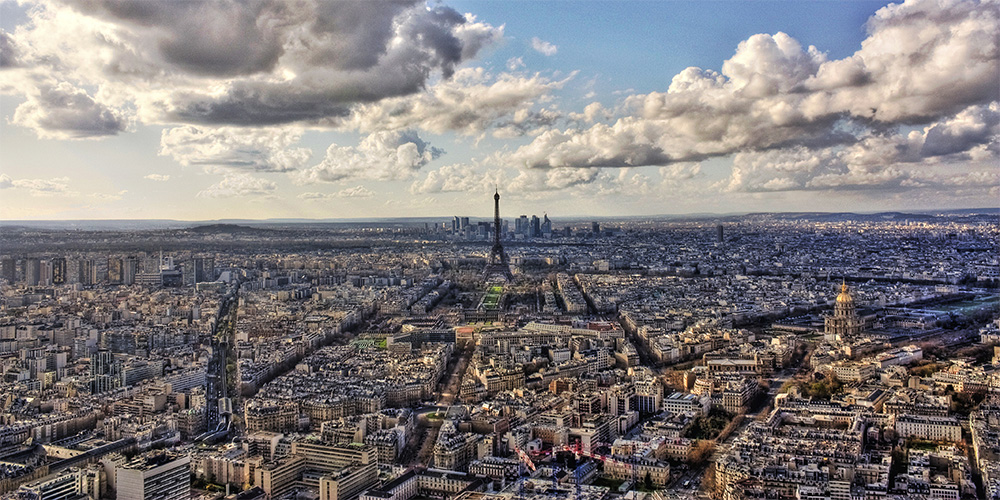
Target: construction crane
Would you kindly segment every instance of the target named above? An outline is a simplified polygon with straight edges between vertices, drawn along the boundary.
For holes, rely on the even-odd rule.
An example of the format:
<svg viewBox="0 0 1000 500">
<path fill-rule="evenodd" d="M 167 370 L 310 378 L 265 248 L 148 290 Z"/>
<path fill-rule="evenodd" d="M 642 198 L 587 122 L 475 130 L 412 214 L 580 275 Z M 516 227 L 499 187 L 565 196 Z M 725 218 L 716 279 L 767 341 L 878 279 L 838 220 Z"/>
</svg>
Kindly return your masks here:
<svg viewBox="0 0 1000 500">
<path fill-rule="evenodd" d="M 513 446 L 516 454 L 521 462 L 528 467 L 532 472 L 536 471 L 536 467 L 528 455 L 528 454 L 515 444 Z"/>
<path fill-rule="evenodd" d="M 585 456 L 605 463 L 609 463 L 619 464 L 630 470 L 632 469 L 632 464 L 615 458 L 610 456 L 582 450 L 579 443 L 577 443 L 573 446 L 564 445 L 558 448 L 558 451 L 565 451 L 574 453 L 576 457 Z M 597 443 L 591 448 L 598 448 L 604 445 L 604 443 Z"/>
<path fill-rule="evenodd" d="M 525 474 L 524 467 L 526 466 L 532 470 L 530 471 L 535 471 L 536 467 L 529 457 L 516 443 L 512 443 L 514 450 L 518 457 L 521 463 L 518 481 L 518 498 L 522 500 L 524 499 L 524 479 Z"/>
</svg>

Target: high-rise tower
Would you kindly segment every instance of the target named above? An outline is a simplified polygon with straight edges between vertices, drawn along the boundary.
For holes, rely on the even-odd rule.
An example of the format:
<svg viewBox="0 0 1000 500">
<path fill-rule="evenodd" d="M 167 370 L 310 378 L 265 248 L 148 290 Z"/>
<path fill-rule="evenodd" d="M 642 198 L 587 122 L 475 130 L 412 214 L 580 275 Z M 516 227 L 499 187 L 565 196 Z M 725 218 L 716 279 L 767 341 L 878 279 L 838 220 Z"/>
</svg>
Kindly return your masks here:
<svg viewBox="0 0 1000 500">
<path fill-rule="evenodd" d="M 484 278 L 489 279 L 493 277 L 502 278 L 508 280 L 513 280 L 513 275 L 510 269 L 508 257 L 504 250 L 500 241 L 501 229 L 501 224 L 499 206 L 499 202 L 500 196 L 497 189 L 494 196 L 495 205 L 494 222 L 494 242 L 489 254 L 486 267 L 483 273 Z"/>
</svg>

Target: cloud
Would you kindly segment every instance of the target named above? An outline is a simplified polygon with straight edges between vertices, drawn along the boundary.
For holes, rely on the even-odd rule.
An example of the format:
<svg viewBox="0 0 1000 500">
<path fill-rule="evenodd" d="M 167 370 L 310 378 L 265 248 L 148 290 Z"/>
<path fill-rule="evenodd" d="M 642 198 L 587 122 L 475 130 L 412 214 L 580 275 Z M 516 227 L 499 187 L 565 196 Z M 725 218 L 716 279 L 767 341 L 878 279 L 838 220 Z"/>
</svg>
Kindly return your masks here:
<svg viewBox="0 0 1000 500">
<path fill-rule="evenodd" d="M 906 134 L 868 134 L 854 144 L 816 149 L 801 147 L 776 150 L 737 153 L 734 158 L 732 174 L 725 185 L 725 190 L 751 192 L 801 190 L 901 188 L 924 186 L 931 183 L 941 186 L 958 185 L 943 180 L 941 176 L 930 171 L 934 168 L 958 163 L 970 168 L 994 166 L 1000 156 L 1000 102 L 986 105 L 971 106 L 955 115 Z M 958 176 L 963 175 L 952 171 L 949 175 Z"/>
<path fill-rule="evenodd" d="M 302 182 L 332 182 L 353 178 L 362 178 L 378 180 L 393 180 L 410 178 L 415 172 L 444 153 L 441 149 L 433 147 L 418 136 L 416 132 L 410 130 L 378 132 L 371 134 L 361 141 L 357 147 L 341 147 L 334 144 L 329 147 L 322 162 L 301 172 L 297 178 Z"/>
<path fill-rule="evenodd" d="M 104 201 L 116 201 L 122 199 L 128 191 L 126 190 L 121 190 L 117 192 L 109 194 L 107 193 L 93 193 L 89 195 L 92 197 Z"/>
<path fill-rule="evenodd" d="M 206 198 L 223 198 L 268 195 L 277 189 L 277 185 L 273 182 L 265 179 L 254 177 L 248 174 L 241 173 L 239 174 L 232 174 L 225 177 L 219 182 L 199 192 L 196 196 Z"/>
<path fill-rule="evenodd" d="M 307 192 L 299 195 L 298 198 L 309 201 L 318 200 L 322 200 L 338 198 L 369 198 L 375 195 L 373 191 L 361 185 L 346 188 L 334 193 Z"/>
<path fill-rule="evenodd" d="M 220 127 L 210 128 L 190 126 L 182 126 L 163 130 L 159 155 L 170 156 L 183 165 L 200 165 L 208 167 L 218 167 L 233 171 L 266 172 L 281 172 L 294 170 L 305 164 L 311 155 L 309 149 L 289 147 L 301 139 L 302 130 L 287 127 L 267 128 L 248 128 Z"/>
<path fill-rule="evenodd" d="M 552 110 L 534 108 L 549 92 L 563 87 L 572 77 L 554 81 L 538 74 L 528 77 L 509 74 L 492 75 L 481 68 L 466 68 L 456 72 L 453 79 L 438 83 L 426 91 L 412 96 L 388 99 L 375 104 L 357 106 L 345 126 L 367 132 L 418 127 L 434 133 L 457 132 L 463 135 L 478 135 L 491 128 L 499 135 L 519 135 L 536 128 L 552 124 L 559 116 Z"/>
<path fill-rule="evenodd" d="M 844 186 L 899 186 L 909 176 L 894 163 L 916 165 L 925 160 L 990 157 L 996 151 L 994 112 L 1000 75 L 1000 53 L 994 36 L 1000 29 L 995 3 L 957 0 L 941 2 L 913 0 L 880 9 L 867 24 L 868 36 L 853 56 L 832 61 L 816 47 L 805 47 L 785 33 L 755 35 L 740 43 L 732 57 L 722 63 L 721 72 L 691 67 L 675 75 L 666 91 L 629 96 L 613 124 L 602 121 L 609 116 L 599 105 L 568 115 L 578 126 L 544 131 L 506 157 L 506 164 L 528 169 L 581 169 L 661 166 L 733 155 L 735 164 L 728 189 L 759 191 L 838 188 Z M 912 126 L 932 124 L 911 138 Z M 869 161 L 872 155 L 887 163 Z"/>
<path fill-rule="evenodd" d="M 127 129 L 128 120 L 122 112 L 100 103 L 84 91 L 66 82 L 62 82 L 55 84 L 41 84 L 26 96 L 27 100 L 16 108 L 12 119 L 12 123 L 34 130 L 40 138 L 51 139 L 78 139 L 100 137 L 114 135 Z"/>
<path fill-rule="evenodd" d="M 549 42 L 542 40 L 537 37 L 533 37 L 531 41 L 531 45 L 534 50 L 546 56 L 552 56 L 556 54 L 558 50 L 557 46 Z"/>
<path fill-rule="evenodd" d="M 320 2 L 312 8 L 315 19 L 303 17 L 309 13 L 287 14 L 300 11 L 299 6 L 287 6 L 275 20 L 276 25 L 290 23 L 294 28 L 280 34 L 293 39 L 284 43 L 280 59 L 252 69 L 254 75 L 267 74 L 270 78 L 245 77 L 229 79 L 222 92 L 190 88 L 170 93 L 150 104 L 164 120 L 201 124 L 262 125 L 316 121 L 347 116 L 354 104 L 377 102 L 385 98 L 412 94 L 422 89 L 433 73 L 449 78 L 460 63 L 474 56 L 480 48 L 499 38 L 501 31 L 485 25 L 465 26 L 468 19 L 444 5 L 429 8 L 420 3 L 403 7 L 399 3 L 378 2 L 375 6 L 357 2 Z M 257 39 L 249 38 L 244 43 L 255 44 Z"/>
<path fill-rule="evenodd" d="M 19 189 L 27 191 L 29 195 L 38 197 L 51 196 L 58 194 L 75 194 L 70 191 L 68 186 L 69 178 L 64 177 L 49 179 L 13 179 L 9 176 L 5 174 L 0 174 L 0 189 Z"/>
<path fill-rule="evenodd" d="M 170 175 L 162 174 L 149 174 L 142 177 L 145 179 L 154 181 L 159 182 L 164 182 L 170 180 Z"/>
<path fill-rule="evenodd" d="M 429 6 L 418 0 L 382 2 L 328 2 L 316 0 L 259 0 L 239 5 L 228 2 L 121 2 L 110 0 L 87 0 L 79 2 L 40 2 L 28 10 L 29 22 L 18 27 L 14 35 L 0 34 L 0 65 L 18 67 L 20 85 L 8 90 L 35 100 L 21 114 L 47 116 L 65 108 L 56 100 L 43 98 L 52 91 L 32 83 L 56 78 L 76 88 L 97 89 L 95 103 L 116 110 L 128 110 L 145 123 L 183 123 L 191 125 L 219 125 L 262 126 L 293 123 L 314 124 L 347 116 L 354 105 L 417 93 L 433 79 L 450 77 L 461 64 L 476 57 L 481 50 L 502 40 L 503 30 L 442 5 Z M 93 112 L 103 127 L 43 127 L 72 131 L 74 137 L 90 137 L 122 130 L 123 117 Z M 24 119 L 17 123 L 30 127 L 41 121 Z"/>
<path fill-rule="evenodd" d="M 495 172 L 483 172 L 470 164 L 454 164 L 443 166 L 435 170 L 429 171 L 424 179 L 415 181 L 410 187 L 410 191 L 415 194 L 424 194 L 454 192 L 488 192 L 492 187 L 500 183 L 500 176 Z"/>
<path fill-rule="evenodd" d="M 9 33 L 1 29 L 0 30 L 0 69 L 15 67 L 20 65 L 19 62 L 17 45 Z"/>
</svg>

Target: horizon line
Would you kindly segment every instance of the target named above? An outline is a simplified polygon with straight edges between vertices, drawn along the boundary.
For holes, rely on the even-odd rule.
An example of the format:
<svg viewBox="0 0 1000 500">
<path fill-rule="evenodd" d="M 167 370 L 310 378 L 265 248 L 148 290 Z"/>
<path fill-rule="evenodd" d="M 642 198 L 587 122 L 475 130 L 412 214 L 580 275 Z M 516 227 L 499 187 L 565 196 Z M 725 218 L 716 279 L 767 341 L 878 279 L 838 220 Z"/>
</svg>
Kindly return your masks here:
<svg viewBox="0 0 1000 500">
<path fill-rule="evenodd" d="M 699 212 L 621 215 L 573 215 L 557 216 L 562 219 L 603 219 L 648 217 L 652 218 L 669 217 L 723 217 L 776 214 L 848 214 L 871 215 L 887 213 L 903 213 L 924 214 L 936 212 L 985 211 L 1000 211 L 1000 206 L 989 207 L 897 209 L 849 211 L 797 210 L 771 211 L 722 212 Z M 55 222 L 112 222 L 116 221 L 155 222 L 175 222 L 190 223 L 232 221 L 263 222 L 274 221 L 303 221 L 308 222 L 337 221 L 368 221 L 402 219 L 416 220 L 425 219 L 446 219 L 461 215 L 402 216 L 386 216 L 331 218 L 288 217 L 256 218 L 235 217 L 206 219 L 144 218 L 122 218 L 36 219 L 0 219 L 0 224 Z M 486 216 L 468 216 L 472 217 L 493 218 Z"/>
</svg>

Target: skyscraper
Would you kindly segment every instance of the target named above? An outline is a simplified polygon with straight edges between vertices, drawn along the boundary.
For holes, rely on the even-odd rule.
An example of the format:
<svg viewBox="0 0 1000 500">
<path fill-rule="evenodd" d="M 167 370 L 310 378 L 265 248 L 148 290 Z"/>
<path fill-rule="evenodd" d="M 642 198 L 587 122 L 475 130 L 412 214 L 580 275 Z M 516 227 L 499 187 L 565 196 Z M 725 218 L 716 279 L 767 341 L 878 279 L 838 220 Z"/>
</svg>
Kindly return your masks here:
<svg viewBox="0 0 1000 500">
<path fill-rule="evenodd" d="M 24 282 L 29 286 L 37 286 L 41 278 L 41 261 L 37 258 L 26 258 L 22 260 Z"/>
<path fill-rule="evenodd" d="M 97 283 L 97 266 L 94 259 L 80 259 L 78 262 L 78 282 L 85 285 L 93 285 Z"/>
<path fill-rule="evenodd" d="M 124 275 L 124 266 L 122 258 L 113 257 L 109 257 L 108 262 L 108 280 L 109 284 L 122 284 Z"/>
<path fill-rule="evenodd" d="M 51 259 L 52 277 L 52 282 L 55 286 L 67 283 L 67 263 L 65 258 L 61 257 Z"/>
<path fill-rule="evenodd" d="M 717 227 L 717 242 L 719 243 L 723 243 L 724 241 L 724 228 L 722 224 L 718 224 Z"/>
<path fill-rule="evenodd" d="M 135 257 L 127 257 L 123 263 L 123 268 L 122 283 L 126 285 L 131 285 L 135 283 L 135 279 L 139 266 L 139 260 Z"/>
<path fill-rule="evenodd" d="M 200 257 L 194 259 L 194 266 L 195 280 L 197 283 L 215 281 L 214 257 Z"/>
<path fill-rule="evenodd" d="M 12 258 L 5 258 L 0 261 L 0 278 L 4 279 L 10 284 L 14 283 L 16 279 L 16 275 L 15 260 Z"/>
</svg>

